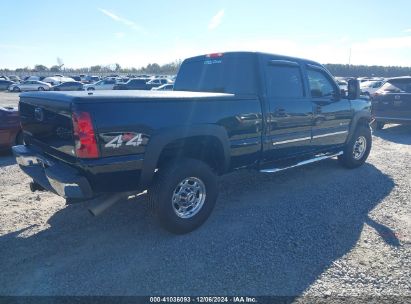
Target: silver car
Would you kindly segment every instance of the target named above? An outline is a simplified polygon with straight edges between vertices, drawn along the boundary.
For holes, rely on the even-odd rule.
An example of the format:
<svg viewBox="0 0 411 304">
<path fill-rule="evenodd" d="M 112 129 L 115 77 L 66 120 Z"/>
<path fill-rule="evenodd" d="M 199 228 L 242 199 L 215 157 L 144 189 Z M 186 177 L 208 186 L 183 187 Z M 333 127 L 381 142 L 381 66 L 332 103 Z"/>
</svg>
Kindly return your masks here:
<svg viewBox="0 0 411 304">
<path fill-rule="evenodd" d="M 43 82 L 39 81 L 29 80 L 18 84 L 14 84 L 9 87 L 8 90 L 11 91 L 15 92 L 28 91 L 48 91 L 52 87 L 50 84 Z"/>
</svg>

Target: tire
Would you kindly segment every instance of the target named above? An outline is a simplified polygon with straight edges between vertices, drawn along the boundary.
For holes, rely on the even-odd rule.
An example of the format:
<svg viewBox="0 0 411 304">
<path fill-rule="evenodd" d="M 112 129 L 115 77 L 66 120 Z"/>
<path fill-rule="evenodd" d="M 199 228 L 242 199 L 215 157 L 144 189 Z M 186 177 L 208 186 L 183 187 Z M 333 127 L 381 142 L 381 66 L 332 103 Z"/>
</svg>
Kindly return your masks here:
<svg viewBox="0 0 411 304">
<path fill-rule="evenodd" d="M 91 87 L 86 89 L 88 90 L 86 91 L 94 91 L 95 89 Z"/>
<path fill-rule="evenodd" d="M 15 144 L 18 145 L 22 145 L 24 144 L 24 140 L 23 133 L 21 131 L 16 135 Z"/>
<path fill-rule="evenodd" d="M 42 87 L 38 87 L 38 91 L 43 91 L 46 90 Z"/>
<path fill-rule="evenodd" d="M 372 139 L 370 127 L 363 125 L 358 125 L 352 137 L 346 145 L 344 149 L 343 154 L 338 157 L 339 161 L 344 167 L 352 169 L 352 168 L 356 168 L 364 164 L 369 155 L 371 149 L 372 143 Z"/>
<path fill-rule="evenodd" d="M 20 92 L 21 91 L 19 87 L 14 87 L 13 90 L 13 92 Z"/>
<path fill-rule="evenodd" d="M 149 206 L 153 208 L 162 227 L 172 233 L 179 234 L 183 234 L 191 232 L 203 224 L 207 219 L 211 213 L 215 205 L 218 196 L 217 177 L 209 166 L 205 163 L 201 161 L 193 159 L 182 159 L 172 163 L 164 168 L 160 168 L 155 177 L 152 185 L 148 190 Z M 184 211 L 178 203 L 184 203 L 185 199 L 191 200 L 192 205 Z M 184 192 L 184 181 L 186 184 L 189 192 Z M 185 201 L 186 204 L 190 202 Z"/>
</svg>

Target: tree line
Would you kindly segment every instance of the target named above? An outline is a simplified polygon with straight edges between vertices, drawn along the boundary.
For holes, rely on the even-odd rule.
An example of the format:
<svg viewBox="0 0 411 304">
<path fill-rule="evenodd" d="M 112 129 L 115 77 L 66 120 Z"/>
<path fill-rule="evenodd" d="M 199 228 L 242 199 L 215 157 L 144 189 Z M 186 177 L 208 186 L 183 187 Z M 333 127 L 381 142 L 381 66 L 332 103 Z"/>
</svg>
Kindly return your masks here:
<svg viewBox="0 0 411 304">
<path fill-rule="evenodd" d="M 182 62 L 181 59 L 173 62 L 161 65 L 156 63 L 151 63 L 144 67 L 138 68 L 125 68 L 121 67 L 118 63 L 110 65 L 96 65 L 88 67 L 82 68 L 64 68 L 58 65 L 54 65 L 49 68 L 47 66 L 40 64 L 36 64 L 33 68 L 27 67 L 22 68 L 18 68 L 14 70 L 6 69 L 0 69 L 0 74 L 9 74 L 14 72 L 18 73 L 22 73 L 26 72 L 31 73 L 51 72 L 69 74 L 67 73 L 78 74 L 85 74 L 83 73 L 91 74 L 95 73 L 96 74 L 117 73 L 126 74 L 155 74 L 172 75 L 177 73 L 179 69 Z"/>
<path fill-rule="evenodd" d="M 388 77 L 407 76 L 411 76 L 411 67 L 389 66 L 373 66 L 359 65 L 337 64 L 325 64 L 325 67 L 330 71 L 332 75 L 336 76 L 347 77 L 374 77 L 372 76 L 381 77 Z"/>
<path fill-rule="evenodd" d="M 120 73 L 123 74 L 153 74 L 172 75 L 177 73 L 182 63 L 181 59 L 173 62 L 161 65 L 157 63 L 151 63 L 144 67 L 138 68 L 123 68 L 118 63 L 111 65 L 95 65 L 90 67 L 74 69 L 75 68 L 63 68 L 62 65 L 54 65 L 50 67 L 40 64 L 35 65 L 33 68 L 28 67 L 15 69 L 16 70 L 0 69 L 0 74 L 9 74 L 14 72 L 18 73 L 31 72 L 45 72 L 81 74 L 94 74 Z M 389 66 L 373 66 L 359 65 L 337 64 L 325 64 L 325 66 L 334 76 L 351 77 L 370 77 L 375 76 L 384 77 L 407 76 L 411 75 L 411 67 Z"/>
</svg>

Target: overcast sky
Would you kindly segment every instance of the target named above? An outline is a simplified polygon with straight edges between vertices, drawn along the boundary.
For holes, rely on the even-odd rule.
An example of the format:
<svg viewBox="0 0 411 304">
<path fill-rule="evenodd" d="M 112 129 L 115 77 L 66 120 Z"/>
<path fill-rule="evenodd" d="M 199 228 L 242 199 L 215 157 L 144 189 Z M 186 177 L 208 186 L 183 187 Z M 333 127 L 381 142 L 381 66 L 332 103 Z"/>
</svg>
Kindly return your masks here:
<svg viewBox="0 0 411 304">
<path fill-rule="evenodd" d="M 36 1 L 21 0 L 17 1 L 2 1 L 0 13 L 0 68 L 32 67 L 36 64 L 54 65 L 60 56 L 67 67 L 85 67 L 98 64 L 107 65 L 117 63 L 124 67 L 139 67 L 155 62 L 162 64 L 192 56 L 206 53 L 243 50 L 251 50 L 282 54 L 312 59 L 324 63 L 348 63 L 351 50 L 351 64 L 411 66 L 411 1 L 323 0 L 298 1 L 254 0 L 209 0 L 203 1 L 189 0 L 167 0 L 145 1 L 138 0 Z"/>
</svg>

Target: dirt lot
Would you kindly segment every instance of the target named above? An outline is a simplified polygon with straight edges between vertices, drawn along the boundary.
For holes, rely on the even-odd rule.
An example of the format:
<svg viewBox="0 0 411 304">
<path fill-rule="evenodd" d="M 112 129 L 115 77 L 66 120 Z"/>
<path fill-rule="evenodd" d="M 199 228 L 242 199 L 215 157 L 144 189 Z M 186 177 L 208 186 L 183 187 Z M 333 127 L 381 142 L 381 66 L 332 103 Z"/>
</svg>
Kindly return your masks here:
<svg viewBox="0 0 411 304">
<path fill-rule="evenodd" d="M 11 106 L 17 106 L 19 93 L 5 92 L 0 91 L 0 107 Z"/>
<path fill-rule="evenodd" d="M 308 295 L 375 296 L 382 295 L 411 296 L 411 126 L 391 126 L 374 134 L 374 145 L 367 164 L 356 170 L 345 170 L 333 159 L 305 167 L 270 175 L 247 171 L 233 173 L 220 179 L 220 196 L 213 214 L 203 227 L 189 235 L 175 236 L 160 229 L 155 219 L 147 210 L 144 195 L 119 203 L 98 218 L 90 216 L 84 205 L 65 206 L 63 199 L 48 193 L 31 193 L 28 188 L 29 178 L 22 174 L 10 155 L 0 156 L 0 295 L 7 295 L 270 295 Z M 0 94 L 0 104 L 13 103 L 16 94 Z M 4 95 L 11 99 L 4 102 Z"/>
</svg>

